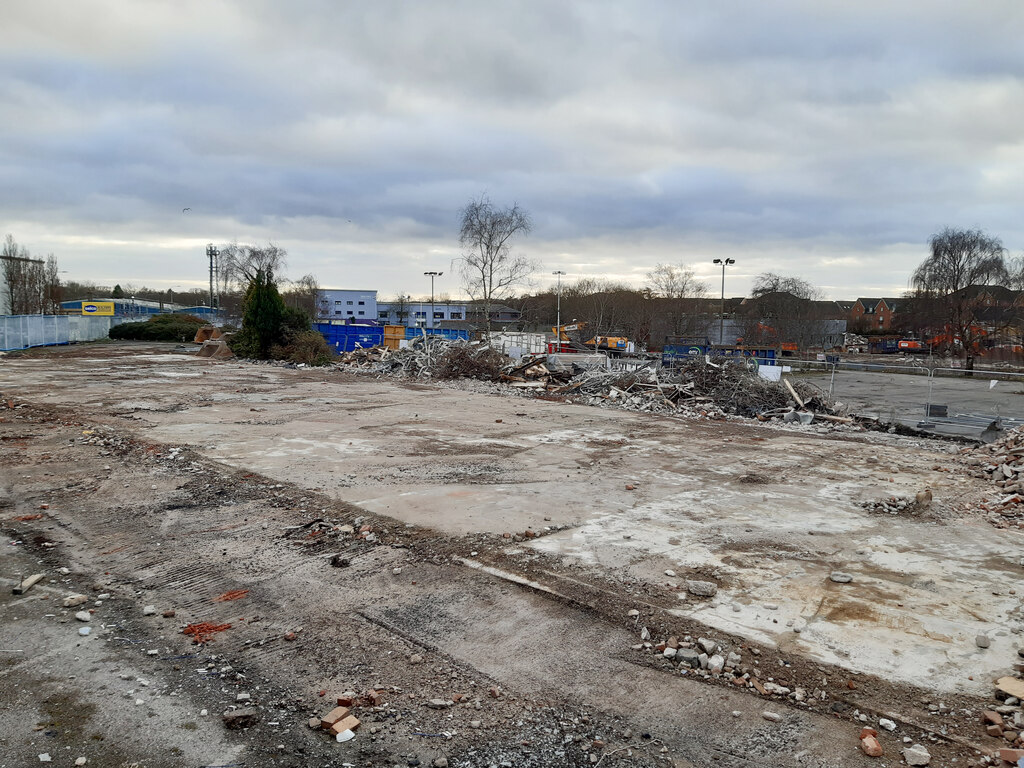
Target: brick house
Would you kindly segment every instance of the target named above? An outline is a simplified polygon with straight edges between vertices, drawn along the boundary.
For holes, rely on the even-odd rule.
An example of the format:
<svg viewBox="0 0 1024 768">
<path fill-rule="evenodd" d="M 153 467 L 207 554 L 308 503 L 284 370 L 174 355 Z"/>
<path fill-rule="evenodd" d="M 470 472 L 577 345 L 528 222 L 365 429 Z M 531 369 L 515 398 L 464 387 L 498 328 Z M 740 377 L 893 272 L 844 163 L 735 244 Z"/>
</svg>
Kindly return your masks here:
<svg viewBox="0 0 1024 768">
<path fill-rule="evenodd" d="M 854 302 L 850 312 L 850 324 L 852 328 L 864 330 L 887 331 L 895 328 L 898 305 L 902 302 L 900 298 L 859 298 Z"/>
</svg>

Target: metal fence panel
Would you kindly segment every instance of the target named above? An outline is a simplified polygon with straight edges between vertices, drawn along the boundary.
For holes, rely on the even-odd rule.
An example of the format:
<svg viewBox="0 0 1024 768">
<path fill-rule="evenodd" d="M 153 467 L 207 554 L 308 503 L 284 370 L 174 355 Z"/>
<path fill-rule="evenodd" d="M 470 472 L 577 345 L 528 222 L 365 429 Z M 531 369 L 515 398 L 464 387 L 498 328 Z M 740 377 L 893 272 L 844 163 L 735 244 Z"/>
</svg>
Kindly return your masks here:
<svg viewBox="0 0 1024 768">
<path fill-rule="evenodd" d="M 7 351 L 26 349 L 31 347 L 57 345 L 101 339 L 108 336 L 110 328 L 132 319 L 123 317 L 103 317 L 60 315 L 0 315 L 0 350 Z"/>
</svg>

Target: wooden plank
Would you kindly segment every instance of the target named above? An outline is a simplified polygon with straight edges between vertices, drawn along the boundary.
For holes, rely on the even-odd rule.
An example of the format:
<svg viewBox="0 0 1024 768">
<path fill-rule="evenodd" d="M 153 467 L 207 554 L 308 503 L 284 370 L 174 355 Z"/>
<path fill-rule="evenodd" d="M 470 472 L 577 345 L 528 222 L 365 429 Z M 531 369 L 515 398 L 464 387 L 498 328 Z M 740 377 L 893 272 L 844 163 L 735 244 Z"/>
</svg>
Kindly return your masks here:
<svg viewBox="0 0 1024 768">
<path fill-rule="evenodd" d="M 30 590 L 34 585 L 43 579 L 44 574 L 38 573 L 25 578 L 20 584 L 12 588 L 12 594 L 23 594 Z"/>
<path fill-rule="evenodd" d="M 783 379 L 783 382 L 795 400 L 798 405 L 801 409 L 806 409 L 806 406 L 804 402 L 797 393 L 791 384 L 788 379 Z"/>
</svg>

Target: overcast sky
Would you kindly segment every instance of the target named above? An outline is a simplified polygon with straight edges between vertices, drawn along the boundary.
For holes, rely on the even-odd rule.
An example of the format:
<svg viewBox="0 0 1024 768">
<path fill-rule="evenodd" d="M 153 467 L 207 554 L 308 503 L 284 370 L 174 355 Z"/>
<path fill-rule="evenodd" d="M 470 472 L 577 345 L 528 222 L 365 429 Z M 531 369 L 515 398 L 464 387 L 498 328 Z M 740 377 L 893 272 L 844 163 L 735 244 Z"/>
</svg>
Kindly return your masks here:
<svg viewBox="0 0 1024 768">
<path fill-rule="evenodd" d="M 205 243 L 273 241 L 289 251 L 288 277 L 314 272 L 323 286 L 429 293 L 427 270 L 445 271 L 436 290 L 458 296 L 458 212 L 471 197 L 485 192 L 498 206 L 516 202 L 532 213 L 536 228 L 517 248 L 541 263 L 536 286 L 550 285 L 552 271 L 642 284 L 656 263 L 688 263 L 717 295 L 721 273 L 711 259 L 732 257 L 725 293 L 742 296 L 757 273 L 772 271 L 807 278 L 832 298 L 899 294 L 927 250 L 928 237 L 943 226 L 980 227 L 1001 238 L 1014 255 L 1024 249 L 1024 7 L 1021 0 L 805 2 L 447 2 L 208 0 L 167 2 L 6 0 L 0 8 L 0 236 L 9 232 L 36 255 L 55 254 L 69 279 L 182 287 L 205 285 Z"/>
</svg>

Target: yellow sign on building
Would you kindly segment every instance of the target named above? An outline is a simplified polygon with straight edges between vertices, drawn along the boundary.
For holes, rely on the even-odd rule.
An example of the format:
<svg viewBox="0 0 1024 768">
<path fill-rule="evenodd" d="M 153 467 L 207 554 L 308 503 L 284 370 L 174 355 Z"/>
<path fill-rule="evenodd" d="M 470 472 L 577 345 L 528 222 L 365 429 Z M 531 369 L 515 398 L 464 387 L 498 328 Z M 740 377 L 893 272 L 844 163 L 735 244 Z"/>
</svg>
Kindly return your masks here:
<svg viewBox="0 0 1024 768">
<path fill-rule="evenodd" d="M 83 315 L 112 316 L 115 314 L 115 302 L 86 302 L 82 302 L 81 311 Z"/>
</svg>

